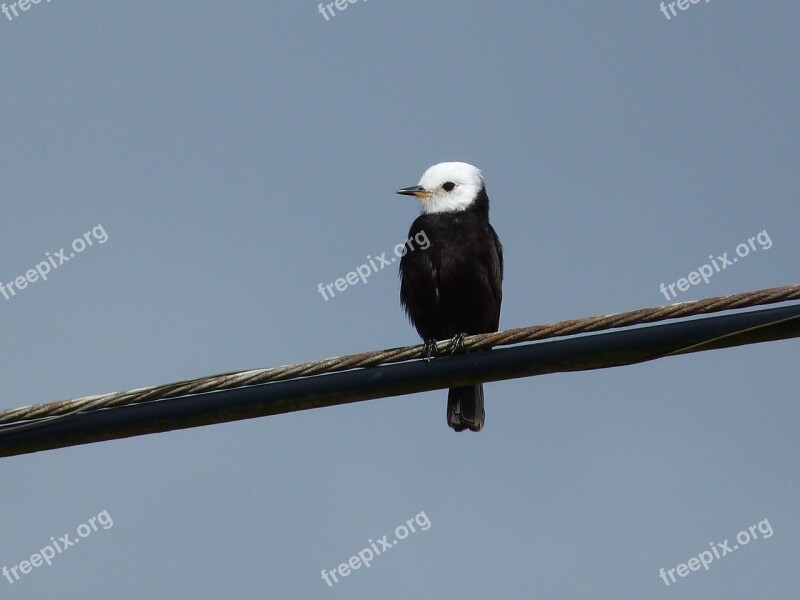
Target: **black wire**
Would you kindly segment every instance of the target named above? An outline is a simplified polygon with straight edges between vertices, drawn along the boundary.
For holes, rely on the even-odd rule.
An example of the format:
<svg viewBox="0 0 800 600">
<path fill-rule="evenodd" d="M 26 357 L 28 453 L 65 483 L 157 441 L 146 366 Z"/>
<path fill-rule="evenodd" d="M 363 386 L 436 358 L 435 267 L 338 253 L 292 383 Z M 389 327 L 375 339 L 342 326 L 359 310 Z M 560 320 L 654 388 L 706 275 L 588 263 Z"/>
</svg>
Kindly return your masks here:
<svg viewBox="0 0 800 600">
<path fill-rule="evenodd" d="M 31 422 L 19 427 L 0 428 L 0 456 L 11 456 L 51 449 L 297 411 L 465 385 L 559 372 L 586 370 L 634 364 L 667 356 L 761 342 L 800 337 L 800 305 L 787 306 L 622 330 L 437 358 L 429 362 L 420 360 L 274 382 L 106 409 Z"/>
</svg>

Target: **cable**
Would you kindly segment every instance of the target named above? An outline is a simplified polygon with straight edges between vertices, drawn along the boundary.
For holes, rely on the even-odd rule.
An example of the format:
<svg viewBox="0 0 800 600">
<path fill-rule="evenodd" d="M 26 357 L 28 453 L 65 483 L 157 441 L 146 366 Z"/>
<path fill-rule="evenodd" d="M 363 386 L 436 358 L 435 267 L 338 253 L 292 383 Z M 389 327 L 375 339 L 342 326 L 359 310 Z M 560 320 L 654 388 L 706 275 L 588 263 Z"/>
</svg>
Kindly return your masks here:
<svg viewBox="0 0 800 600">
<path fill-rule="evenodd" d="M 10 442 L 14 434 L 29 429 L 51 426 L 60 420 L 84 418 L 93 413 L 111 413 L 123 407 L 134 408 L 163 404 L 166 400 L 189 396 L 181 401 L 192 401 L 199 395 L 220 396 L 210 392 L 233 391 L 245 387 L 295 383 L 321 378 L 311 376 L 335 373 L 358 368 L 363 380 L 380 378 L 378 372 L 393 364 L 422 357 L 422 345 L 346 356 L 282 367 L 236 372 L 118 393 L 99 395 L 2 411 L 0 417 L 0 446 Z M 800 298 L 800 283 L 784 287 L 587 318 L 466 337 L 464 347 L 469 353 L 431 362 L 415 361 L 414 377 L 434 373 L 444 363 L 454 365 L 464 358 L 474 368 L 488 357 L 506 351 L 480 352 L 486 348 L 644 324 L 671 319 L 780 302 Z M 775 310 L 747 312 L 717 318 L 737 325 L 723 334 L 744 343 L 794 337 L 800 305 L 793 305 L 779 320 Z M 675 324 L 687 326 L 686 332 L 706 331 L 704 337 L 688 336 L 677 344 L 660 343 L 654 333 L 649 334 L 653 347 L 646 352 L 639 352 L 627 360 L 622 356 L 595 365 L 575 363 L 575 368 L 561 368 L 557 370 L 574 370 L 629 364 L 672 354 L 733 345 L 709 329 L 714 319 L 700 319 Z M 499 369 L 500 377 L 489 373 L 485 379 L 475 376 L 476 370 L 450 372 L 450 378 L 431 386 L 399 385 L 410 392 L 527 375 L 516 375 L 513 369 L 504 374 Z M 253 416 L 286 412 L 365 399 L 358 394 L 349 397 L 327 388 L 326 393 L 334 399 L 329 403 L 313 401 L 266 410 L 258 409 Z M 228 419 L 194 419 L 200 424 L 248 417 L 240 416 Z M 441 351 L 445 350 L 448 341 L 441 341 L 436 347 Z M 370 397 L 395 395 L 391 390 L 385 394 L 377 394 Z M 784 330 L 776 337 L 780 321 Z M 662 326 L 643 328 L 647 330 L 660 330 Z M 761 320 L 746 320 L 747 314 Z M 362 369 L 384 365 L 381 369 Z M 752 340 L 742 342 L 748 334 Z"/>
</svg>

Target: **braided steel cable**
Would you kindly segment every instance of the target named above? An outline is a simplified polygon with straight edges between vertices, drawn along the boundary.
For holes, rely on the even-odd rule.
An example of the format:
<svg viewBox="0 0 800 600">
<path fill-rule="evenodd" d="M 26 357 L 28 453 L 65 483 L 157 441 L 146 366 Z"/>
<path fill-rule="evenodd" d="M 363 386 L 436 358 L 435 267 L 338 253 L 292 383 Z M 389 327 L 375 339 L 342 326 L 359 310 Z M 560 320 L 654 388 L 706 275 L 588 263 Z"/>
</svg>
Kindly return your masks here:
<svg viewBox="0 0 800 600">
<path fill-rule="evenodd" d="M 195 394 L 232 389 L 252 385 L 401 362 L 424 357 L 424 346 L 418 345 L 343 356 L 285 366 L 226 373 L 163 385 L 28 406 L 0 411 L 0 425 L 23 423 L 22 427 L 58 417 L 141 403 L 145 403 Z M 464 337 L 463 351 L 481 350 L 559 337 L 590 333 L 718 312 L 759 306 L 800 299 L 800 283 L 785 286 L 636 310 L 505 330 L 492 333 Z M 445 351 L 449 340 L 437 342 L 437 352 Z M 17 427 L 2 427 L 0 433 L 12 431 Z"/>
</svg>

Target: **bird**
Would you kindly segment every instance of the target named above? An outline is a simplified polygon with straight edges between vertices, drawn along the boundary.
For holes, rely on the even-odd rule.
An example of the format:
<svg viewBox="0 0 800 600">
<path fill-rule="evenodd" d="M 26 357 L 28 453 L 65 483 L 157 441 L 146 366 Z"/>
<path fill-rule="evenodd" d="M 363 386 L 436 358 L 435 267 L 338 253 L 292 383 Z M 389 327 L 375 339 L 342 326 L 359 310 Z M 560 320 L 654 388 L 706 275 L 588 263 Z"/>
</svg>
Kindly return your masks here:
<svg viewBox="0 0 800 600">
<path fill-rule="evenodd" d="M 430 242 L 425 246 L 411 247 L 402 255 L 399 268 L 401 281 L 400 300 L 406 314 L 423 341 L 425 357 L 429 360 L 436 352 L 436 341 L 449 339 L 448 350 L 455 352 L 462 348 L 465 335 L 494 332 L 498 330 L 502 299 L 503 255 L 502 245 L 489 220 L 489 200 L 481 171 L 473 165 L 462 162 L 444 162 L 433 165 L 425 171 L 417 185 L 397 190 L 397 194 L 416 197 L 419 201 L 421 214 L 413 221 L 408 234 L 409 240 L 423 234 Z M 446 421 L 456 431 L 481 431 L 485 421 L 483 384 L 449 388 Z"/>
</svg>

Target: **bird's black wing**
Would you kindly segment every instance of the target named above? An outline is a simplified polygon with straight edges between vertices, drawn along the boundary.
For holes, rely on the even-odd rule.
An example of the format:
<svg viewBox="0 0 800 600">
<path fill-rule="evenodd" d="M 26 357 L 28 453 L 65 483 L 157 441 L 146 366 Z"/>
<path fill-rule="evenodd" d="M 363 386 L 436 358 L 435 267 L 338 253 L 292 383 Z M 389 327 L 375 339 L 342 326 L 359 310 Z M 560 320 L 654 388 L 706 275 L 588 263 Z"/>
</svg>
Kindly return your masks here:
<svg viewBox="0 0 800 600">
<path fill-rule="evenodd" d="M 502 301 L 503 263 L 503 250 L 502 245 L 495 231 L 491 225 L 487 223 L 488 233 L 489 231 L 493 247 L 489 251 L 490 254 L 488 263 L 489 271 L 489 282 L 495 302 L 496 308 L 496 314 L 494 326 L 495 332 L 499 327 L 499 318 Z"/>
<path fill-rule="evenodd" d="M 420 336 L 423 340 L 438 339 L 438 331 L 442 316 L 441 296 L 439 287 L 440 263 L 438 254 L 430 249 L 415 248 L 402 256 L 400 263 L 400 272 L 401 282 L 400 299 L 406 313 Z M 414 221 L 409 232 L 409 238 L 413 240 L 415 235 L 425 230 L 428 219 L 423 216 Z"/>
</svg>

